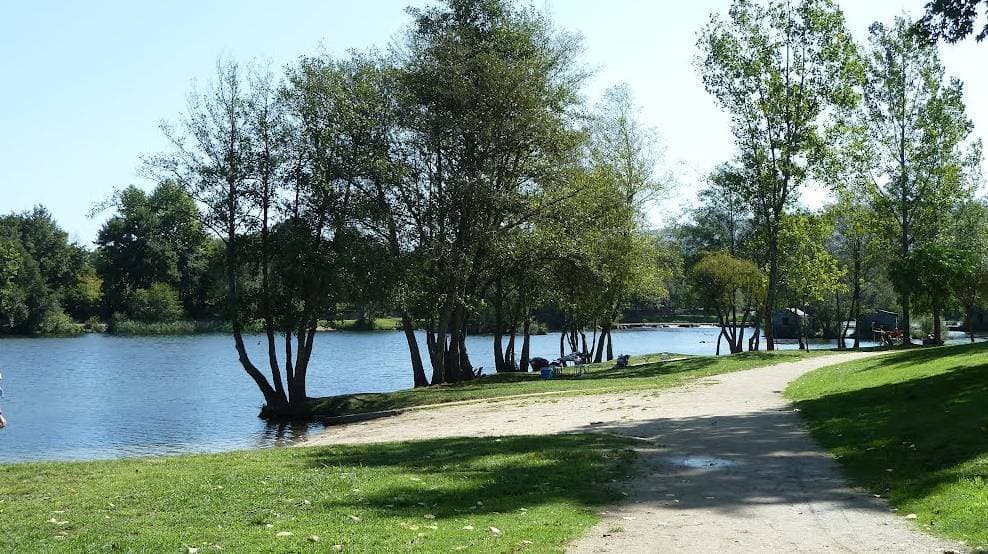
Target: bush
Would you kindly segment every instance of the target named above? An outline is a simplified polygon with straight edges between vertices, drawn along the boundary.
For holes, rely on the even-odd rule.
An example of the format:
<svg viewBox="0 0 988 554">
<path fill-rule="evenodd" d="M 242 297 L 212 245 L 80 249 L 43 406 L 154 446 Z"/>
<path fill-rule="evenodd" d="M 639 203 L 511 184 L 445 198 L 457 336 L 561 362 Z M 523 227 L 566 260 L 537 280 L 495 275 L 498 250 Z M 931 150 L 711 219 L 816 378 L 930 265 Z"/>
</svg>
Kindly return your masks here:
<svg viewBox="0 0 988 554">
<path fill-rule="evenodd" d="M 131 296 L 129 303 L 129 314 L 132 319 L 146 323 L 168 323 L 180 320 L 184 315 L 178 292 L 171 286 L 165 283 L 153 283 L 149 288 L 136 290 Z"/>
<path fill-rule="evenodd" d="M 47 334 L 61 335 L 78 333 L 82 331 L 82 327 L 74 322 L 69 316 L 62 311 L 57 311 L 46 314 L 40 325 L 40 333 Z"/>
</svg>

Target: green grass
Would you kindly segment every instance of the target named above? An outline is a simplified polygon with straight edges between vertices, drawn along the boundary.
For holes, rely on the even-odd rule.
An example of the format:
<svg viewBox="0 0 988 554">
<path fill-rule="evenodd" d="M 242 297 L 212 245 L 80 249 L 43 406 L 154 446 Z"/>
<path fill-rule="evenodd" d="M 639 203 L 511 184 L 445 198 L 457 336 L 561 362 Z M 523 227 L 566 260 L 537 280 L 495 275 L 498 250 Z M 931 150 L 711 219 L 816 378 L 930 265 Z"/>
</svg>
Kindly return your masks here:
<svg viewBox="0 0 988 554">
<path fill-rule="evenodd" d="M 356 331 L 392 331 L 401 328 L 401 320 L 398 318 L 375 318 L 369 322 L 365 320 L 360 320 L 352 319 L 327 322 L 327 326 L 337 330 Z"/>
<path fill-rule="evenodd" d="M 379 553 L 415 550 L 433 552 L 556 552 L 599 520 L 591 508 L 620 498 L 615 482 L 629 474 L 634 455 L 626 438 L 586 434 L 496 439 L 454 439 L 348 447 L 290 448 L 220 454 L 95 462 L 0 465 L 0 552 L 192 552 L 330 552 L 334 551 Z"/>
<path fill-rule="evenodd" d="M 495 399 L 526 394 L 587 394 L 673 387 L 692 379 L 791 361 L 807 357 L 834 353 L 821 350 L 808 353 L 795 351 L 755 352 L 719 357 L 689 357 L 675 361 L 662 361 L 678 355 L 659 354 L 632 358 L 628 367 L 619 369 L 612 362 L 587 366 L 587 372 L 582 376 L 569 375 L 553 380 L 541 380 L 536 373 L 510 373 L 498 374 L 469 382 L 384 393 L 373 393 L 346 395 L 314 399 L 310 402 L 309 413 L 314 416 L 337 416 L 398 409 L 427 405 L 472 400 Z"/>
<path fill-rule="evenodd" d="M 800 378 L 787 389 L 787 396 L 796 401 L 817 440 L 836 455 L 850 479 L 887 499 L 903 514 L 917 514 L 917 522 L 928 531 L 964 541 L 976 548 L 988 549 L 988 346 L 980 344 L 916 350 L 824 368 Z"/>
<path fill-rule="evenodd" d="M 109 330 L 112 334 L 121 335 L 147 336 L 162 335 L 188 335 L 195 334 L 228 332 L 232 329 L 229 323 L 223 322 L 184 320 L 169 322 L 145 322 L 129 320 L 120 320 L 111 323 Z"/>
</svg>

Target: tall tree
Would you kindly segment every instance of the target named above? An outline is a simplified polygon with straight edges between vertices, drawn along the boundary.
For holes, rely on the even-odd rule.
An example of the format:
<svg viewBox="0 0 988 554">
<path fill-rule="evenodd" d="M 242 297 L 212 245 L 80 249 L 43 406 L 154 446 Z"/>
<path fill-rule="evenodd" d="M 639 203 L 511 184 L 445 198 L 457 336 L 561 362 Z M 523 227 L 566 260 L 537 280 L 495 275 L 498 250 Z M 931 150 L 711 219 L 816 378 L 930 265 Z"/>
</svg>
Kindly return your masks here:
<svg viewBox="0 0 988 554">
<path fill-rule="evenodd" d="M 853 41 L 846 27 L 843 13 L 832 0 L 770 0 L 764 3 L 751 0 L 734 0 L 726 18 L 714 14 L 700 36 L 698 66 L 706 88 L 730 114 L 741 163 L 748 173 L 748 197 L 766 242 L 768 282 L 764 311 L 767 348 L 775 349 L 772 320 L 780 288 L 780 234 L 786 211 L 798 200 L 799 188 L 826 151 L 825 132 L 839 109 L 857 102 L 855 88 L 860 70 Z"/>
<path fill-rule="evenodd" d="M 605 204 L 610 197 L 616 204 L 606 209 L 608 217 L 596 216 L 599 236 L 589 248 L 598 249 L 596 271 L 604 285 L 596 295 L 601 308 L 595 312 L 602 331 L 593 360 L 600 362 L 604 357 L 606 340 L 606 360 L 613 359 L 611 330 L 617 319 L 633 297 L 663 296 L 666 292 L 662 287 L 657 258 L 651 250 L 655 243 L 640 232 L 645 223 L 646 208 L 669 188 L 669 178 L 658 173 L 661 153 L 656 131 L 642 123 L 640 112 L 627 83 L 609 88 L 597 108 L 590 130 L 590 177 L 603 186 L 597 192 Z M 651 294 L 647 290 L 649 286 L 655 287 Z"/>
<path fill-rule="evenodd" d="M 566 176 L 583 142 L 575 124 L 578 85 L 583 77 L 574 64 L 579 45 L 577 38 L 555 30 L 545 15 L 505 0 L 450 0 L 439 7 L 409 10 L 414 20 L 399 53 L 406 135 L 411 140 L 409 166 L 412 179 L 404 185 L 402 202 L 415 224 L 413 249 L 421 253 L 422 284 L 432 308 L 422 315 L 427 322 L 427 345 L 433 369 L 432 383 L 471 379 L 474 374 L 466 349 L 467 322 L 492 280 L 494 249 L 505 232 L 530 222 L 557 204 L 553 184 Z"/>
<path fill-rule="evenodd" d="M 864 121 L 873 154 L 873 166 L 870 185 L 873 207 L 879 218 L 879 226 L 894 243 L 899 267 L 903 266 L 915 246 L 931 241 L 943 230 L 949 229 L 949 219 L 954 207 L 969 195 L 972 173 L 980 156 L 980 147 L 968 142 L 973 126 L 966 113 L 961 82 L 955 79 L 947 79 L 936 49 L 919 40 L 906 20 L 898 17 L 890 27 L 877 22 L 871 27 L 865 64 L 867 77 L 864 89 Z M 902 321 L 906 342 L 910 341 L 912 283 L 902 281 L 917 277 L 909 272 L 898 272 L 893 281 L 901 298 Z"/>
</svg>

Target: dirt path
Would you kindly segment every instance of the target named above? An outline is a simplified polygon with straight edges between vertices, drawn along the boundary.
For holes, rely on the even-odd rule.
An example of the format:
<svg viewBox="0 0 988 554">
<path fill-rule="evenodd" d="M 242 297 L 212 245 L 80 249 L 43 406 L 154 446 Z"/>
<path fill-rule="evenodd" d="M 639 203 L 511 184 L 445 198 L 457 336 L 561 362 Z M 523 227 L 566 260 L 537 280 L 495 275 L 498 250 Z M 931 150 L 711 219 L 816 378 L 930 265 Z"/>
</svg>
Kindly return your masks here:
<svg viewBox="0 0 988 554">
<path fill-rule="evenodd" d="M 849 487 L 840 476 L 836 462 L 810 439 L 799 417 L 781 395 L 788 382 L 813 369 L 874 354 L 850 353 L 816 358 L 698 380 L 680 388 L 589 396 L 514 400 L 443 407 L 332 428 L 304 445 L 396 441 L 455 436 L 495 436 L 587 431 L 618 433 L 642 439 L 641 454 L 644 469 L 624 487 L 627 500 L 603 512 L 604 520 L 571 547 L 572 552 L 906 552 L 962 551 L 962 546 L 921 534 L 910 521 L 893 513 L 883 501 Z M 437 428 L 435 421 L 457 422 Z"/>
</svg>

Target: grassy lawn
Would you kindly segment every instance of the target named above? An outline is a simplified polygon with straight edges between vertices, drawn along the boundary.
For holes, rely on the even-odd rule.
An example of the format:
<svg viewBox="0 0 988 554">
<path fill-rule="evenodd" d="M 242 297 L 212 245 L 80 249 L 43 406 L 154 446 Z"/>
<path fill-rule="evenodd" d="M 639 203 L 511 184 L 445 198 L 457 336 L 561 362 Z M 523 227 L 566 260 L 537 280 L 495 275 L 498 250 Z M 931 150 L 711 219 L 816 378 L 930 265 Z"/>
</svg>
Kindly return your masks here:
<svg viewBox="0 0 988 554">
<path fill-rule="evenodd" d="M 851 479 L 886 498 L 904 514 L 917 514 L 917 522 L 928 531 L 965 541 L 974 548 L 988 548 L 988 346 L 981 344 L 917 350 L 820 369 L 792 383 L 786 395 L 796 401 L 818 442 L 833 451 Z"/>
<path fill-rule="evenodd" d="M 833 354 L 833 351 L 820 350 L 807 353 L 795 351 L 757 352 L 721 357 L 705 356 L 692 357 L 664 354 L 634 357 L 627 368 L 615 368 L 613 362 L 586 366 L 586 372 L 583 376 L 566 375 L 559 379 L 543 381 L 534 373 L 497 374 L 471 382 L 383 393 L 355 394 L 313 399 L 309 411 L 316 416 L 337 416 L 469 400 L 495 399 L 514 395 L 555 393 L 586 394 L 672 387 L 692 379 L 802 359 L 806 357 Z"/>
<path fill-rule="evenodd" d="M 634 455 L 625 439 L 585 434 L 497 439 L 452 439 L 351 447 L 291 448 L 221 454 L 94 462 L 0 465 L 0 552 L 72 551 L 197 552 L 396 552 L 414 550 L 434 552 L 556 552 L 598 520 L 591 507 L 619 498 L 616 481 L 628 475 Z"/>
</svg>

